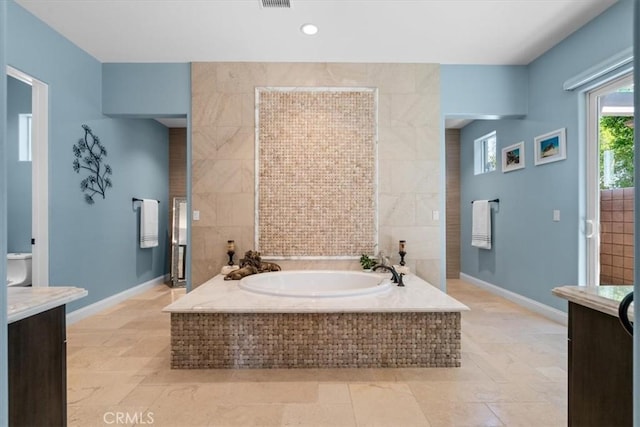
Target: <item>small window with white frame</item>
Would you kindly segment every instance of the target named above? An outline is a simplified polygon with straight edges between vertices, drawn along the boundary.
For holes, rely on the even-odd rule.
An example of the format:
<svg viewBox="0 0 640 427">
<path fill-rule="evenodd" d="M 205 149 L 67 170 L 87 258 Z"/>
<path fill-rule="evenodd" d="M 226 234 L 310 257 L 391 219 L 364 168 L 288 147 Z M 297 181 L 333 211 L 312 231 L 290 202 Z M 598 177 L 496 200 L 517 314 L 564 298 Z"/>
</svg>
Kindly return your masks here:
<svg viewBox="0 0 640 427">
<path fill-rule="evenodd" d="M 497 170 L 496 169 L 497 158 L 496 151 L 496 130 L 479 138 L 474 141 L 474 174 L 477 175 Z"/>
<path fill-rule="evenodd" d="M 32 114 L 19 114 L 19 161 L 32 161 Z"/>
</svg>

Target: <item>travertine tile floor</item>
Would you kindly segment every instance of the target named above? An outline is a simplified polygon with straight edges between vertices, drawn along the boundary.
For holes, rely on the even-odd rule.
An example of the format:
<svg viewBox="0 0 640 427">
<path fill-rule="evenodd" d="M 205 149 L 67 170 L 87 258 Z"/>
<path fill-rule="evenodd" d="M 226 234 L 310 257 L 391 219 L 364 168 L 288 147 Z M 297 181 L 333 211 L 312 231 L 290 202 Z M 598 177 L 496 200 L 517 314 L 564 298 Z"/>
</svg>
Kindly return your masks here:
<svg viewBox="0 0 640 427">
<path fill-rule="evenodd" d="M 130 425 L 183 426 L 521 426 L 549 427 L 567 425 L 567 372 L 566 327 L 530 312 L 512 303 L 459 280 L 450 280 L 449 293 L 470 307 L 472 311 L 463 313 L 462 336 L 463 363 L 461 368 L 399 369 L 207 370 L 170 370 L 169 365 L 169 315 L 159 310 L 172 301 L 172 289 L 160 286 L 96 315 L 68 327 L 68 425 L 74 426 Z"/>
</svg>

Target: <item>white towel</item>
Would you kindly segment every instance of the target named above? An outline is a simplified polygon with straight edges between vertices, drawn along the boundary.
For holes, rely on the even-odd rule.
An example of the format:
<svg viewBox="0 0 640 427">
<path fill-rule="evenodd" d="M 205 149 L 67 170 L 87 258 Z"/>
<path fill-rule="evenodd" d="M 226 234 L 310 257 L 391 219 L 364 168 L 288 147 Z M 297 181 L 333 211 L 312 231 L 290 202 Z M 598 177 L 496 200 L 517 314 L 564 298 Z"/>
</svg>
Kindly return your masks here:
<svg viewBox="0 0 640 427">
<path fill-rule="evenodd" d="M 472 246 L 484 249 L 491 249 L 491 215 L 490 204 L 488 200 L 477 200 L 473 202 L 472 213 Z"/>
<path fill-rule="evenodd" d="M 158 246 L 158 204 L 157 200 L 143 199 L 141 203 L 140 222 L 140 248 L 150 248 Z"/>
</svg>

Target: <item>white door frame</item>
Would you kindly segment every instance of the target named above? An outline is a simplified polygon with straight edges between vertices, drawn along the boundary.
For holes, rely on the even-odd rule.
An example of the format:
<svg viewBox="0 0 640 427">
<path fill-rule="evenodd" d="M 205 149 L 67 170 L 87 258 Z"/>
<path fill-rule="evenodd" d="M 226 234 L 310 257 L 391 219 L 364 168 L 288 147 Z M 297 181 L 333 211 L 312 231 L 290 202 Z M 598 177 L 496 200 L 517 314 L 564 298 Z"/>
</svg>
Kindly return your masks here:
<svg viewBox="0 0 640 427">
<path fill-rule="evenodd" d="M 599 156 L 599 123 L 600 111 L 599 98 L 604 95 L 610 93 L 617 88 L 633 84 L 633 73 L 629 72 L 620 77 L 605 83 L 587 92 L 587 119 L 586 182 L 586 197 L 587 211 L 585 229 L 585 235 L 587 243 L 587 286 L 596 286 L 600 284 L 600 181 Z"/>
<path fill-rule="evenodd" d="M 44 287 L 49 286 L 49 248 L 48 201 L 49 197 L 48 186 L 48 150 L 49 118 L 48 85 L 17 69 L 7 65 L 7 75 L 16 78 L 32 87 L 32 238 L 36 240 L 32 247 L 32 286 Z"/>
</svg>

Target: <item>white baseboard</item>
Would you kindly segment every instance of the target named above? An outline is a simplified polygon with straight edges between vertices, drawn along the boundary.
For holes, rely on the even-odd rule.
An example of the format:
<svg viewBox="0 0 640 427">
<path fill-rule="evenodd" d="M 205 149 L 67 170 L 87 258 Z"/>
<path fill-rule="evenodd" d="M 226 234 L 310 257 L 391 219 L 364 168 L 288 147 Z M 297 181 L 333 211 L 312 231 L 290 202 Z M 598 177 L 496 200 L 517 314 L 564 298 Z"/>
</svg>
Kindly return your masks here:
<svg viewBox="0 0 640 427">
<path fill-rule="evenodd" d="M 142 293 L 158 285 L 166 283 L 167 275 L 163 275 L 128 289 L 119 293 L 103 299 L 94 303 L 71 312 L 66 315 L 66 320 L 67 326 L 85 318 L 96 314 L 121 302 L 134 296 Z"/>
<path fill-rule="evenodd" d="M 564 312 L 513 292 L 463 273 L 460 273 L 460 279 L 464 281 L 468 282 L 489 292 L 502 297 L 541 315 L 564 325 L 568 325 L 568 315 Z"/>
</svg>

